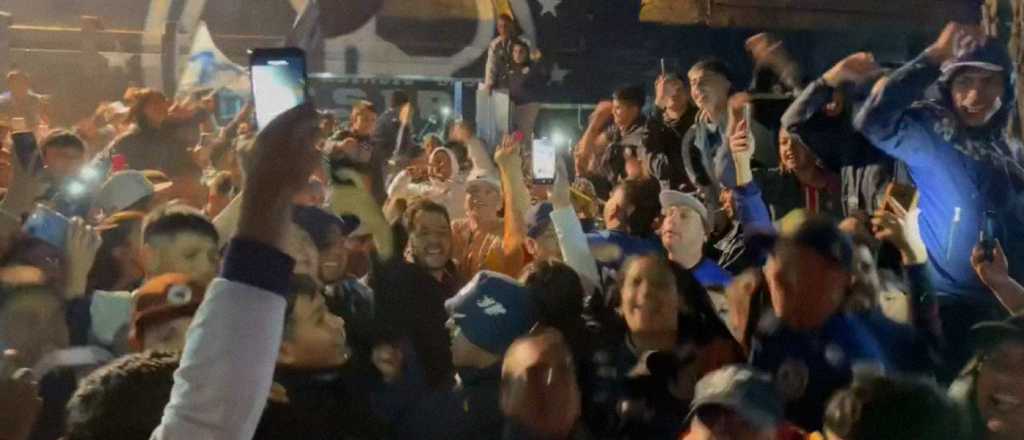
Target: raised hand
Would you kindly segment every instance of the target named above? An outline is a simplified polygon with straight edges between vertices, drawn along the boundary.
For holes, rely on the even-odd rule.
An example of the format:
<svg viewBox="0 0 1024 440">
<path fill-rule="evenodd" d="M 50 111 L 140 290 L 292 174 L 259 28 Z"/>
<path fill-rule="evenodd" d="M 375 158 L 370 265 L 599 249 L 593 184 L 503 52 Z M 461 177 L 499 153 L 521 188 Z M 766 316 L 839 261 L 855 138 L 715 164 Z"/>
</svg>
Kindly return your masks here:
<svg viewBox="0 0 1024 440">
<path fill-rule="evenodd" d="M 904 265 L 918 265 L 927 262 L 927 250 L 921 237 L 918 222 L 920 210 L 916 208 L 907 211 L 897 203 L 891 203 L 887 205 L 890 210 L 877 210 L 871 222 L 875 229 L 875 239 L 888 241 L 900 250 Z"/>
<path fill-rule="evenodd" d="M 971 265 L 983 283 L 991 288 L 994 286 L 998 286 L 1009 279 L 1008 262 L 1000 243 L 997 242 L 990 261 L 986 258 L 984 250 L 980 245 L 975 246 L 972 252 L 971 259 Z"/>
<path fill-rule="evenodd" d="M 316 147 L 318 133 L 317 114 L 311 102 L 291 109 L 277 117 L 260 132 L 256 139 L 242 154 L 244 178 L 241 211 L 238 228 L 238 235 L 283 249 L 286 227 L 290 222 L 290 204 L 293 196 L 305 188 L 314 168 L 320 163 L 320 154 Z"/>
<path fill-rule="evenodd" d="M 987 39 L 983 29 L 978 25 L 968 25 L 949 21 L 935 42 L 926 49 L 925 54 L 934 64 L 939 65 L 951 58 L 955 56 L 958 50 L 969 50 L 978 45 L 984 45 Z"/>
<path fill-rule="evenodd" d="M 861 84 L 877 76 L 881 68 L 875 60 L 873 54 L 866 52 L 859 52 L 848 56 L 836 64 L 822 76 L 826 84 L 834 88 L 845 83 L 852 83 Z"/>
<path fill-rule="evenodd" d="M 68 223 L 65 245 L 65 254 L 68 260 L 68 274 L 65 294 L 69 296 L 81 296 L 86 294 L 86 286 L 89 273 L 95 261 L 96 255 L 102 243 L 100 233 L 81 218 L 76 217 L 71 219 Z"/>
<path fill-rule="evenodd" d="M 565 208 L 572 208 L 570 184 L 568 180 L 568 173 L 565 164 L 561 161 L 557 161 L 556 168 L 556 173 L 554 182 L 550 190 L 549 199 L 554 209 Z"/>
<path fill-rule="evenodd" d="M 517 141 L 510 135 L 505 135 L 495 153 L 494 161 L 501 169 L 505 170 L 522 169 L 521 142 Z"/>
</svg>

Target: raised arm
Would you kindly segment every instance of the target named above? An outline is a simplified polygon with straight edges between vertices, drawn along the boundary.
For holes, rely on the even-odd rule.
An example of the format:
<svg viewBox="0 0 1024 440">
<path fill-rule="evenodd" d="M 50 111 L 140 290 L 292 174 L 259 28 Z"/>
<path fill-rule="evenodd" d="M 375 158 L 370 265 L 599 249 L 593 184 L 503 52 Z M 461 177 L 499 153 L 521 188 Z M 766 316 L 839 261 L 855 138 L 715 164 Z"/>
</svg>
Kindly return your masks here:
<svg viewBox="0 0 1024 440">
<path fill-rule="evenodd" d="M 366 226 L 373 237 L 377 255 L 382 261 L 386 261 L 395 256 L 394 235 L 393 230 L 384 217 L 382 209 L 369 191 L 358 184 L 348 184 L 344 185 L 334 185 L 329 203 L 333 213 L 339 216 L 347 214 L 356 216 L 362 225 Z M 336 169 L 331 171 L 336 175 L 350 175 L 346 180 L 354 182 L 363 182 L 353 171 L 348 169 Z"/>
<path fill-rule="evenodd" d="M 1009 275 L 1009 264 L 1001 245 L 997 243 L 990 261 L 985 258 L 983 250 L 980 246 L 974 248 L 971 259 L 971 263 L 982 282 L 988 287 L 1008 312 L 1015 316 L 1024 313 L 1024 288 Z"/>
<path fill-rule="evenodd" d="M 761 191 L 754 179 L 751 167 L 751 160 L 755 150 L 755 146 L 750 140 L 747 121 L 741 120 L 736 126 L 732 135 L 729 140 L 729 146 L 736 172 L 736 187 L 732 189 L 737 213 L 744 230 L 744 236 L 757 232 L 765 232 L 773 230 L 769 211 L 762 198 Z"/>
<path fill-rule="evenodd" d="M 609 143 L 603 133 L 603 129 L 612 118 L 612 103 L 609 101 L 603 101 L 598 103 L 596 108 L 592 113 L 586 130 L 579 141 L 577 147 L 578 154 L 577 161 L 577 172 L 590 172 L 597 168 L 599 159 L 607 147 Z"/>
<path fill-rule="evenodd" d="M 496 153 L 495 161 L 498 165 L 503 189 L 504 219 L 504 228 L 503 253 L 508 257 L 519 255 L 522 262 L 521 253 L 524 245 L 526 233 L 525 214 L 530 205 L 530 199 L 522 169 L 521 144 L 506 135 Z M 507 261 L 507 266 L 516 265 L 513 261 Z"/>
<path fill-rule="evenodd" d="M 928 273 L 928 253 L 920 234 L 919 220 L 920 210 L 905 211 L 899 204 L 889 204 L 891 210 L 878 210 L 872 219 L 872 225 L 876 228 L 875 237 L 880 240 L 890 241 L 900 252 L 905 277 L 909 287 L 911 320 L 915 328 L 929 336 L 932 345 L 937 348 L 944 346 L 941 320 L 934 289 Z"/>
<path fill-rule="evenodd" d="M 250 439 L 254 434 L 269 395 L 283 330 L 287 295 L 294 261 L 282 252 L 287 228 L 290 223 L 290 207 L 292 196 L 302 189 L 318 160 L 315 144 L 315 111 L 312 105 L 304 105 L 286 112 L 272 122 L 258 137 L 251 158 L 238 228 L 238 233 L 229 246 L 221 276 L 211 284 L 190 328 L 179 368 L 176 372 L 170 400 L 164 411 L 161 423 L 152 434 L 152 439 Z"/>
<path fill-rule="evenodd" d="M 589 289 L 601 286 L 597 264 L 591 252 L 588 241 L 581 224 L 572 205 L 567 171 L 563 162 L 559 161 L 554 182 L 549 199 L 553 207 L 550 217 L 558 239 L 564 262 L 577 273 Z"/>
<path fill-rule="evenodd" d="M 856 117 L 855 126 L 878 148 L 911 165 L 928 152 L 922 143 L 901 142 L 901 132 L 908 130 L 923 130 L 924 128 L 911 117 L 908 111 L 913 103 L 923 98 L 926 89 L 939 78 L 941 64 L 953 56 L 954 47 L 966 36 L 981 32 L 977 27 L 951 22 L 945 28 L 936 41 L 919 56 L 891 74 L 881 88 L 877 87 Z"/>
</svg>

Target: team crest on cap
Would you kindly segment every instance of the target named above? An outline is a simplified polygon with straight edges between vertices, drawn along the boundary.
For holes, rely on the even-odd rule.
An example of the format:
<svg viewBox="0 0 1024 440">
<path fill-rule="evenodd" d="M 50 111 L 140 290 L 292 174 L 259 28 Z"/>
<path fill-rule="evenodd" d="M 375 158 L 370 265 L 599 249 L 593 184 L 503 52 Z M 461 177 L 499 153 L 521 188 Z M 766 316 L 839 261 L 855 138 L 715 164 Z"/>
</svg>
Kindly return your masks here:
<svg viewBox="0 0 1024 440">
<path fill-rule="evenodd" d="M 499 302 L 488 296 L 484 296 L 483 298 L 477 301 L 477 306 L 481 308 L 486 315 L 491 316 L 503 315 L 507 313 L 506 308 Z"/>
<path fill-rule="evenodd" d="M 169 304 L 174 305 L 184 305 L 191 301 L 192 297 L 192 291 L 187 285 L 173 285 L 168 290 L 166 297 Z"/>
</svg>

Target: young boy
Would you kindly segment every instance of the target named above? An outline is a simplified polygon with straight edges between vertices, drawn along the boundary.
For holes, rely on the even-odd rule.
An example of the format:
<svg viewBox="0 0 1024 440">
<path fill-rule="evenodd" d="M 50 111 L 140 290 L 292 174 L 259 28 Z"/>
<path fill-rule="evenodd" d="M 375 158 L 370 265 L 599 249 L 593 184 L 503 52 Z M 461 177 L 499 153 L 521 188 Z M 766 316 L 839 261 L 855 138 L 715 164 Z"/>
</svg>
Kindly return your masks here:
<svg viewBox="0 0 1024 440">
<path fill-rule="evenodd" d="M 166 205 L 151 212 L 143 222 L 143 258 L 147 276 L 168 273 L 180 273 L 186 275 L 193 281 L 204 285 L 210 282 L 218 271 L 220 256 L 218 246 L 219 236 L 213 224 L 199 211 L 183 205 Z"/>
</svg>

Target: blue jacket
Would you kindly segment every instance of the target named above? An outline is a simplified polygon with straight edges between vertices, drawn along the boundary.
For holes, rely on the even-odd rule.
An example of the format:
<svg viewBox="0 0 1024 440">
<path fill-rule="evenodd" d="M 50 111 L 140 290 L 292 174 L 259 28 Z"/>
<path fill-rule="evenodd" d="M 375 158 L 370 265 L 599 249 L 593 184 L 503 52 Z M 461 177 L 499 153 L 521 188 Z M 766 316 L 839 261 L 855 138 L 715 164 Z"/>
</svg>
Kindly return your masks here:
<svg viewBox="0 0 1024 440">
<path fill-rule="evenodd" d="M 970 264 L 970 255 L 978 239 L 986 209 L 1000 213 L 1003 231 L 998 231 L 1013 269 L 1021 266 L 1019 245 L 1005 238 L 1016 236 L 1013 231 L 1021 222 L 1019 211 L 1022 182 L 1014 177 L 1019 166 L 1019 152 L 1008 144 L 1003 129 L 1009 111 L 1014 105 L 1012 83 L 1007 79 L 1002 108 L 986 128 L 964 129 L 951 109 L 949 95 L 942 82 L 938 82 L 941 98 L 925 101 L 925 91 L 940 78 L 940 70 L 922 55 L 894 72 L 885 88 L 870 98 L 857 117 L 855 125 L 876 147 L 906 164 L 920 194 L 920 229 L 931 260 L 931 277 L 939 294 L 972 301 L 992 301 L 990 295 L 975 274 Z M 1012 159 L 997 161 L 975 159 L 980 151 L 983 155 L 995 150 Z M 1003 71 L 1010 72 L 1012 68 L 1008 64 Z"/>
</svg>

